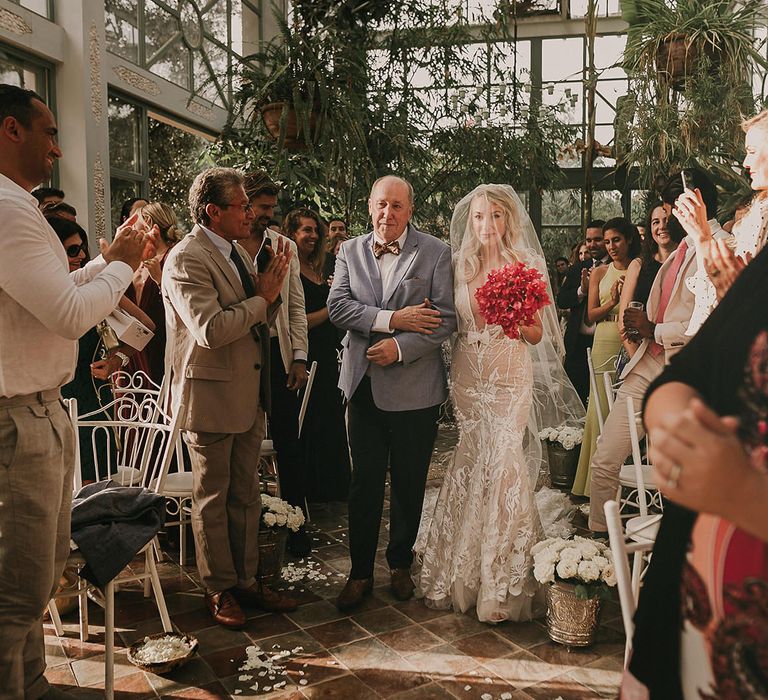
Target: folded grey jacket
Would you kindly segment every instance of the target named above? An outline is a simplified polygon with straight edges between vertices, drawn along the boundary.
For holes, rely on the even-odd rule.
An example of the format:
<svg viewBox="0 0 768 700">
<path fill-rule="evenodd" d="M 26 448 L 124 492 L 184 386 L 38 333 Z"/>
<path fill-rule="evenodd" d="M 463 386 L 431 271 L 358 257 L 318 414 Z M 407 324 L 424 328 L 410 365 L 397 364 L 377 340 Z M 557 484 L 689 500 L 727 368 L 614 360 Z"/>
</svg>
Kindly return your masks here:
<svg viewBox="0 0 768 700">
<path fill-rule="evenodd" d="M 80 572 L 80 576 L 101 587 L 113 579 L 157 533 L 165 522 L 165 497 L 141 487 L 124 487 L 111 480 L 87 485 L 75 495 L 72 505 L 72 538 L 79 548 L 87 563 Z"/>
</svg>

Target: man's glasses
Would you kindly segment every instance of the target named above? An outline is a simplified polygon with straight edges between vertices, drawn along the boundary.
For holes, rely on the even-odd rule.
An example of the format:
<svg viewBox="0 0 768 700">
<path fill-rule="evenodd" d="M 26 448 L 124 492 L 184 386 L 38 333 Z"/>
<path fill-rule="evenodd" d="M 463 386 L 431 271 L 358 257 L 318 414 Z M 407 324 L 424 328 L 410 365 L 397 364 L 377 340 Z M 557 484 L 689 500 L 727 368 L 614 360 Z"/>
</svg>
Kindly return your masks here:
<svg viewBox="0 0 768 700">
<path fill-rule="evenodd" d="M 245 213 L 252 213 L 254 210 L 253 206 L 250 202 L 246 204 L 226 204 L 221 208 L 230 208 L 228 207 L 239 208 Z"/>
<path fill-rule="evenodd" d="M 77 257 L 81 251 L 85 252 L 86 248 L 85 243 L 80 243 L 82 244 L 77 244 L 66 247 L 65 251 L 67 256 L 73 258 Z"/>
</svg>

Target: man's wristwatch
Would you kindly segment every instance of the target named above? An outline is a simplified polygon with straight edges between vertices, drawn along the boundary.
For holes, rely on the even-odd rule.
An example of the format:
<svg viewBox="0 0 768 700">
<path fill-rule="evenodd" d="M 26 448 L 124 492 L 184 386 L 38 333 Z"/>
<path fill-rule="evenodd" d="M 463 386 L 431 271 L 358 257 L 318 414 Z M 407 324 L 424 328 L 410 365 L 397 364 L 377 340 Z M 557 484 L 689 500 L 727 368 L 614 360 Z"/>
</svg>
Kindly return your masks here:
<svg viewBox="0 0 768 700">
<path fill-rule="evenodd" d="M 120 359 L 121 363 L 121 368 L 124 368 L 129 362 L 129 357 L 123 352 L 118 351 L 113 353 L 112 357 L 116 357 Z"/>
</svg>

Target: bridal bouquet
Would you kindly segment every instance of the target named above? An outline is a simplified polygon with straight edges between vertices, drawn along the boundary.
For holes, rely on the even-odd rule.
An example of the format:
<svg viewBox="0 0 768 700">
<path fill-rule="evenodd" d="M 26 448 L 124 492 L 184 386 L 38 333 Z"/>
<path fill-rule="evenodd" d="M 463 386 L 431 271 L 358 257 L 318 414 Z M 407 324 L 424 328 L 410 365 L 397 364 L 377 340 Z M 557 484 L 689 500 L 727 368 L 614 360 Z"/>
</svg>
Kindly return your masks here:
<svg viewBox="0 0 768 700">
<path fill-rule="evenodd" d="M 282 499 L 265 494 L 261 494 L 262 507 L 261 516 L 261 526 L 268 528 L 277 528 L 286 527 L 296 533 L 303 524 L 305 520 L 304 515 L 300 507 L 293 507 Z"/>
<path fill-rule="evenodd" d="M 490 272 L 485 283 L 475 291 L 475 297 L 478 303 L 480 313 L 488 324 L 501 326 L 505 334 L 512 339 L 520 338 L 519 327 L 533 325 L 536 313 L 551 302 L 546 290 L 546 283 L 539 271 L 534 268 L 527 267 L 522 263 L 511 263 L 501 268 Z"/>
<path fill-rule="evenodd" d="M 615 571 L 610 549 L 602 542 L 576 536 L 570 541 L 560 537 L 546 539 L 536 544 L 531 550 L 534 565 L 533 574 L 535 579 L 542 584 L 551 583 L 557 580 L 575 585 L 575 594 L 577 598 L 609 598 L 609 588 L 616 585 Z"/>
<path fill-rule="evenodd" d="M 583 442 L 583 428 L 569 426 L 563 423 L 557 427 L 544 428 L 539 434 L 539 439 L 555 443 L 560 443 L 565 450 L 570 450 Z"/>
</svg>

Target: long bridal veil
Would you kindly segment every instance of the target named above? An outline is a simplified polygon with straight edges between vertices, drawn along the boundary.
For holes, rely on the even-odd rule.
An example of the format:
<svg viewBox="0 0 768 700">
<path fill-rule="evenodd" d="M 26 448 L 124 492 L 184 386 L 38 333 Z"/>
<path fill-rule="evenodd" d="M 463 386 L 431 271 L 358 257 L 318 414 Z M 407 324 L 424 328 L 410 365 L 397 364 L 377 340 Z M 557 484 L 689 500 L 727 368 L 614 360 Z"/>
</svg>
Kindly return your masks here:
<svg viewBox="0 0 768 700">
<path fill-rule="evenodd" d="M 450 227 L 450 241 L 453 254 L 457 289 L 463 282 L 463 271 L 477 252 L 474 248 L 476 239 L 471 233 L 470 206 L 475 197 L 483 196 L 507 202 L 516 214 L 512 236 L 512 248 L 515 258 L 527 266 L 536 268 L 546 281 L 548 293 L 551 303 L 540 311 L 544 336 L 538 344 L 529 346 L 533 363 L 533 399 L 524 442 L 524 449 L 532 488 L 536 487 L 539 477 L 548 467 L 547 452 L 542 446 L 539 436 L 541 429 L 561 426 L 584 427 L 585 409 L 563 367 L 565 350 L 558 320 L 554 296 L 541 244 L 528 214 L 520 198 L 510 185 L 485 184 L 477 187 L 464 197 L 455 208 Z M 542 513 L 542 521 L 547 520 L 546 515 Z"/>
</svg>

